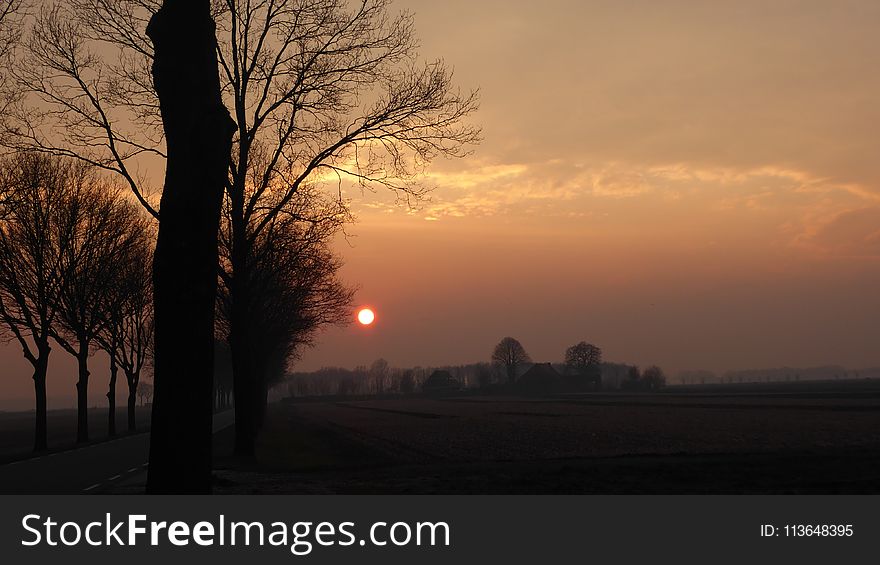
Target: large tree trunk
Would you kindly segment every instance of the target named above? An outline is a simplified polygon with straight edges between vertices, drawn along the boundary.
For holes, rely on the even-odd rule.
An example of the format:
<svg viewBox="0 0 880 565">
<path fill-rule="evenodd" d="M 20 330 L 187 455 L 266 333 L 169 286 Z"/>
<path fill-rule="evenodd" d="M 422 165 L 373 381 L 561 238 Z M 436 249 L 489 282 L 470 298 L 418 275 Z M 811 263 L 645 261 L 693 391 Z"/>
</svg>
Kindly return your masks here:
<svg viewBox="0 0 880 565">
<path fill-rule="evenodd" d="M 89 375 L 88 364 L 89 346 L 86 340 L 81 340 L 77 356 L 78 372 L 78 380 L 76 384 L 77 392 L 77 443 L 85 443 L 89 441 L 88 413 L 88 387 Z"/>
<path fill-rule="evenodd" d="M 118 371 L 118 366 L 115 359 L 115 352 L 112 352 L 110 356 L 110 380 L 107 394 L 109 411 L 108 416 L 108 437 L 115 437 L 116 433 L 116 386 Z"/>
<path fill-rule="evenodd" d="M 227 176 L 234 124 L 222 103 L 216 53 L 216 36 L 208 0 L 165 0 L 146 30 L 155 47 L 153 78 L 159 98 L 167 145 L 166 175 L 160 210 L 161 217 L 153 271 L 154 280 L 155 338 L 154 392 L 149 471 L 147 489 L 149 493 L 209 493 L 211 489 L 212 400 L 214 337 L 214 315 L 218 262 L 217 237 L 223 190 Z"/>
<path fill-rule="evenodd" d="M 47 439 L 47 391 L 46 382 L 50 349 L 48 344 L 38 345 L 38 357 L 35 364 L 33 377 L 35 392 L 35 422 L 34 451 L 37 452 L 46 450 L 48 446 Z"/>
<path fill-rule="evenodd" d="M 136 409 L 137 389 L 139 381 L 139 374 L 126 372 L 126 379 L 128 387 L 127 406 L 127 428 L 130 433 L 136 431 Z"/>
</svg>

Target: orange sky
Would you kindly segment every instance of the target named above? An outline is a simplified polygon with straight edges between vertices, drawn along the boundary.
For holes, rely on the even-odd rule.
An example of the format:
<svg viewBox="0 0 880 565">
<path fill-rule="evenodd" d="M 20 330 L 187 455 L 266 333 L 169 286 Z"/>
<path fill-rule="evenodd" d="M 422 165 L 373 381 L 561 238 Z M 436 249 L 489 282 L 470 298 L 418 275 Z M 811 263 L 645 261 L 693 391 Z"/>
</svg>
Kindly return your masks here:
<svg viewBox="0 0 880 565">
<path fill-rule="evenodd" d="M 341 246 L 347 279 L 361 284 L 361 302 L 375 304 L 381 323 L 367 333 L 355 326 L 326 333 L 319 348 L 305 354 L 301 368 L 366 363 L 382 355 L 396 365 L 457 363 L 488 359 L 493 344 L 507 334 L 518 337 L 536 360 L 561 360 L 565 347 L 583 339 L 600 344 L 610 359 L 677 368 L 728 368 L 836 363 L 852 366 L 880 364 L 877 287 L 880 244 L 880 169 L 877 159 L 880 42 L 875 41 L 880 9 L 876 2 L 583 2 L 418 2 L 399 2 L 415 10 L 425 56 L 442 56 L 454 64 L 460 85 L 482 87 L 484 142 L 469 160 L 437 163 L 425 182 L 436 189 L 416 213 L 394 205 L 386 194 L 356 196 L 359 219 L 352 248 Z"/>
<path fill-rule="evenodd" d="M 397 6 L 414 11 L 425 58 L 444 57 L 455 69 L 458 84 L 482 89 L 482 105 L 477 117 L 486 139 L 469 159 L 435 163 L 423 183 L 435 189 L 417 211 L 396 205 L 392 194 L 351 193 L 358 218 L 351 247 L 340 241 L 346 281 L 360 285 L 359 301 L 376 307 L 378 319 L 374 328 L 347 327 L 328 331 L 296 368 L 364 364 L 383 356 L 394 366 L 451 364 L 487 360 L 493 345 L 506 334 L 519 338 L 536 361 L 560 361 L 567 346 L 584 339 L 603 347 L 607 359 L 642 364 L 657 363 L 671 371 L 840 363 L 852 367 L 880 365 L 880 299 L 880 166 L 876 128 L 880 122 L 880 41 L 880 4 L 873 1 L 639 1 L 399 0 Z M 1 353 L 17 396 L 30 398 L 27 367 L 13 348 Z M 49 395 L 73 388 L 73 367 L 56 347 Z M 100 360 L 95 368 L 95 403 L 104 392 Z"/>
</svg>

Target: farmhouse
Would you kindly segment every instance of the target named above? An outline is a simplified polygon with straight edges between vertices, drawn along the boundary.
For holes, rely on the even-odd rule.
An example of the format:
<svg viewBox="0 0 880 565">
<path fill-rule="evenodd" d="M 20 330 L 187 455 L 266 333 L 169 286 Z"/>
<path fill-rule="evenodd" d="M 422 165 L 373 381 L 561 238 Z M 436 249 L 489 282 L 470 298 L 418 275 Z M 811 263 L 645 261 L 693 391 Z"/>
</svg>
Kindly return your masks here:
<svg viewBox="0 0 880 565">
<path fill-rule="evenodd" d="M 563 385 L 563 377 L 554 369 L 550 363 L 536 363 L 520 377 L 517 383 L 518 388 L 530 393 L 544 393 L 557 390 Z"/>
<path fill-rule="evenodd" d="M 422 383 L 422 391 L 427 394 L 439 394 L 460 391 L 461 385 L 447 370 L 436 370 Z"/>
</svg>

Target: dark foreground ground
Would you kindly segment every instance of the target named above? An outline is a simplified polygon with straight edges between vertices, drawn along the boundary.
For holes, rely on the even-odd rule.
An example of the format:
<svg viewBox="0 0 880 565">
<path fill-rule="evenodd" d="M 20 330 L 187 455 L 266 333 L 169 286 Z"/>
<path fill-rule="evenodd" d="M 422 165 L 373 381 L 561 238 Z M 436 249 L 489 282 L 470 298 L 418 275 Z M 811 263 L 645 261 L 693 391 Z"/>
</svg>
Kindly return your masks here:
<svg viewBox="0 0 880 565">
<path fill-rule="evenodd" d="M 420 398 L 350 401 L 298 401 L 273 405 L 259 443 L 256 461 L 244 462 L 233 459 L 222 446 L 231 442 L 231 428 L 218 435 L 216 493 L 559 493 L 880 493 L 880 387 L 864 386 L 856 389 L 773 391 L 702 391 L 648 395 L 594 394 L 531 398 L 500 397 Z"/>
<path fill-rule="evenodd" d="M 34 437 L 34 411 L 27 412 L 0 412 L 0 464 L 35 456 L 32 452 Z M 49 453 L 59 452 L 76 447 L 77 415 L 74 409 L 50 410 L 47 415 L 47 428 Z M 89 425 L 90 443 L 97 443 L 108 440 L 108 408 L 91 408 L 88 419 Z M 146 407 L 136 407 L 136 423 L 139 433 L 148 430 L 150 422 L 150 409 Z M 118 437 L 129 435 L 127 428 L 127 408 L 123 406 L 117 409 L 116 426 Z"/>
</svg>

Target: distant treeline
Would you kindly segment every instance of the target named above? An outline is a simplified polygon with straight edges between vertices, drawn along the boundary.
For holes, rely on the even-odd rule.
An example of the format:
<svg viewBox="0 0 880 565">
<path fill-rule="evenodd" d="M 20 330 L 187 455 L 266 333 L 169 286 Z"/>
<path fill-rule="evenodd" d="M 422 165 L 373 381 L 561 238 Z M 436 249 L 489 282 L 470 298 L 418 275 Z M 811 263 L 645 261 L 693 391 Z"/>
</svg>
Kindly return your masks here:
<svg viewBox="0 0 880 565">
<path fill-rule="evenodd" d="M 311 372 L 295 372 L 288 375 L 285 386 L 287 395 L 296 397 L 337 395 L 344 396 L 360 396 L 386 394 L 409 394 L 425 392 L 422 387 L 432 375 L 446 373 L 453 378 L 460 390 L 492 389 L 503 390 L 507 380 L 507 374 L 504 366 L 487 362 L 429 367 L 418 366 L 409 368 L 390 367 L 385 361 L 380 359 L 369 367 L 361 366 L 351 369 L 336 367 L 327 367 Z M 604 390 L 618 390 L 625 387 L 625 383 L 636 367 L 621 363 L 602 362 L 599 366 L 601 373 L 601 383 L 597 388 Z M 550 363 L 551 368 L 563 377 L 573 373 L 564 363 Z M 531 365 L 518 368 L 517 379 L 529 371 Z"/>
<path fill-rule="evenodd" d="M 440 394 L 477 390 L 488 393 L 515 394 L 542 394 L 564 392 L 582 392 L 606 390 L 655 391 L 665 386 L 666 378 L 661 368 L 652 365 L 641 371 L 638 366 L 602 361 L 602 349 L 591 343 L 582 341 L 565 349 L 563 363 L 534 363 L 524 346 L 515 338 L 509 336 L 501 339 L 491 352 L 490 362 L 432 367 L 394 368 L 384 359 L 377 359 L 370 367 L 360 366 L 352 370 L 334 367 L 323 368 L 317 371 L 290 374 L 287 379 L 287 393 L 292 397 L 339 395 L 348 396 L 425 393 Z"/>
<path fill-rule="evenodd" d="M 798 368 L 787 367 L 763 369 L 750 369 L 724 372 L 720 374 L 705 370 L 692 370 L 680 371 L 672 380 L 673 384 L 689 385 L 708 384 L 757 383 L 766 382 L 786 382 L 874 378 L 880 378 L 880 368 L 868 368 L 855 370 L 837 366 L 820 366 L 822 367 Z"/>
</svg>

